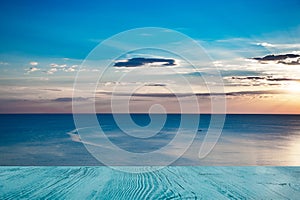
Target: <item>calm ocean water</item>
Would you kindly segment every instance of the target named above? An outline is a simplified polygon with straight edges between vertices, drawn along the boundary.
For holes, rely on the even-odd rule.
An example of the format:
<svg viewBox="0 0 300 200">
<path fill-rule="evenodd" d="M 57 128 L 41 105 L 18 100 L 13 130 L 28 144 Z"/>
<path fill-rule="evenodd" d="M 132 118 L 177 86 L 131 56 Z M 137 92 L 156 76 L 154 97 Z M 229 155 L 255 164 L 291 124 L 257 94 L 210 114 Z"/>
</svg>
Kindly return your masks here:
<svg viewBox="0 0 300 200">
<path fill-rule="evenodd" d="M 0 199 L 16 199 L 20 198 L 55 199 L 195 199 L 199 198 L 210 199 L 297 199 L 300 195 L 300 115 L 227 115 L 223 131 L 218 143 L 210 154 L 203 159 L 198 159 L 199 146 L 207 130 L 211 115 L 201 115 L 196 141 L 187 152 L 170 166 L 159 170 L 145 173 L 128 173 L 105 167 L 88 152 L 79 138 L 71 115 L 65 114 L 10 114 L 0 116 L 0 169 Z M 129 151 L 138 152 L 150 152 L 163 146 L 173 139 L 180 122 L 180 115 L 168 115 L 167 122 L 159 134 L 153 140 L 143 139 L 133 139 L 122 132 L 114 121 L 112 115 L 98 115 L 99 122 L 113 143 Z M 150 122 L 149 115 L 137 114 L 132 116 L 136 123 L 145 126 Z M 140 171 L 138 162 L 135 166 L 130 166 L 132 170 Z M 147 167 L 156 169 L 155 164 Z M 118 160 L 118 155 L 112 158 Z M 162 160 L 167 155 L 162 155 Z"/>
<path fill-rule="evenodd" d="M 201 115 L 200 118 L 199 129 L 200 129 L 194 142 L 186 153 L 172 165 L 231 165 L 235 166 L 246 165 L 300 166 L 300 115 L 227 115 L 222 134 L 217 144 L 211 153 L 203 159 L 198 159 L 199 148 L 208 128 L 209 123 L 211 118 L 210 115 Z M 72 115 L 68 114 L 11 114 L 7 115 L 0 115 L 0 165 L 30 166 L 34 165 L 41 166 L 48 166 L 69 165 L 73 166 L 102 165 L 98 160 L 91 156 L 82 143 L 78 141 L 78 136 L 76 132 Z M 98 119 L 105 132 L 112 142 L 118 146 L 128 151 L 146 153 L 160 148 L 166 145 L 173 139 L 180 122 L 181 115 L 168 115 L 165 125 L 160 133 L 150 139 L 136 138 L 124 134 L 117 126 L 112 115 L 108 114 L 98 115 Z M 131 116 L 138 125 L 145 126 L 150 122 L 149 116 L 145 114 L 135 114 Z M 160 165 L 165 163 L 149 163 L 152 165 Z M 115 165 L 122 165 L 122 160 L 120 162 Z M 188 130 L 185 134 L 189 134 Z M 114 159 L 118 159 L 117 155 Z"/>
</svg>

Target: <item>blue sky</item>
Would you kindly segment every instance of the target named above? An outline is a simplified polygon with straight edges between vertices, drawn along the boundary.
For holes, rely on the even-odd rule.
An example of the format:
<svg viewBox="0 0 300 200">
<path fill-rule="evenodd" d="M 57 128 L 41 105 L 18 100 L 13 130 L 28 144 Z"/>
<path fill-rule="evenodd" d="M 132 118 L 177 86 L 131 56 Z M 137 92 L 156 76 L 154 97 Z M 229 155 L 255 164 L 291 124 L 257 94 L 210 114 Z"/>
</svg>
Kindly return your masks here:
<svg viewBox="0 0 300 200">
<path fill-rule="evenodd" d="M 71 101 L 74 80 L 82 62 L 95 47 L 102 41 L 120 32 L 136 28 L 149 27 L 161 27 L 178 31 L 190 37 L 199 42 L 213 60 L 212 64 L 218 67 L 223 76 L 229 112 L 254 113 L 300 113 L 300 42 L 300 2 L 296 0 L 234 1 L 125 1 L 13 1 L 1 1 L 0 6 L 0 104 L 0 112 L 71 112 Z M 144 83 L 146 89 L 142 93 L 153 92 L 154 102 L 171 102 L 160 98 L 156 93 L 165 93 L 168 86 L 174 86 L 181 90 L 186 89 L 178 84 L 175 75 L 162 77 L 151 73 L 152 68 L 143 67 L 137 70 L 136 75 L 148 77 Z M 99 99 L 106 105 L 109 94 L 116 85 L 123 85 L 126 89 L 134 83 L 116 81 L 117 74 L 125 74 L 134 70 L 126 68 L 111 68 L 105 82 L 99 90 L 102 95 Z M 196 79 L 200 71 L 192 71 L 183 61 L 178 66 L 184 76 L 190 78 L 193 82 L 194 91 L 203 97 L 206 93 L 200 87 Z M 278 55 L 291 54 L 299 55 L 299 57 L 271 61 L 250 59 L 254 57 L 262 58 L 270 54 Z M 141 55 L 145 57 L 154 56 L 170 58 L 177 61 L 181 59 L 175 57 L 150 53 L 137 52 L 126 55 L 122 59 Z M 139 94 L 136 102 L 149 102 L 149 95 Z M 106 108 L 102 106 L 98 112 L 108 112 Z M 92 68 L 89 72 L 96 73 L 97 69 Z M 173 107 L 170 112 L 177 112 Z M 135 103 L 136 107 L 144 105 Z M 110 57 L 109 53 L 103 57 Z M 200 72 L 205 75 L 205 70 Z"/>
<path fill-rule="evenodd" d="M 205 39 L 210 40 L 240 37 L 256 37 L 266 33 L 271 33 L 277 31 L 288 31 L 298 26 L 300 17 L 300 2 L 296 0 L 280 1 L 273 0 L 261 1 L 256 0 L 252 1 L 204 1 L 94 1 L 49 1 L 2 1 L 0 8 L 1 25 L 0 29 L 1 35 L 0 39 L 1 43 L 0 50 L 1 53 L 14 53 L 37 56 L 52 56 L 76 58 L 83 59 L 90 50 L 94 47 L 97 42 L 123 31 L 134 28 L 151 26 L 168 28 L 178 30 L 196 39 Z"/>
</svg>

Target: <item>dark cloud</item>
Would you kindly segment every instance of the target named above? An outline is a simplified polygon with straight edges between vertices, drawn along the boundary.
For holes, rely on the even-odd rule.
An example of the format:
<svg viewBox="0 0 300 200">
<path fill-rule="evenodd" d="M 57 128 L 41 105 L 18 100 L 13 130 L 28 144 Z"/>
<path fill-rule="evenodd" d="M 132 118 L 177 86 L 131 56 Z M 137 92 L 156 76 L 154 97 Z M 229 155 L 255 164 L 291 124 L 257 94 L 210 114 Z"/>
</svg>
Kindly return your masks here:
<svg viewBox="0 0 300 200">
<path fill-rule="evenodd" d="M 273 94 L 281 94 L 282 92 L 283 91 L 275 90 L 263 90 L 261 91 L 246 91 L 230 92 L 225 94 L 228 96 L 233 96 L 248 95 L 258 95 Z"/>
<path fill-rule="evenodd" d="M 141 97 L 177 97 L 175 96 L 179 97 L 183 97 L 190 96 L 193 94 L 187 93 L 176 94 L 168 93 L 136 93 L 132 94 L 126 93 L 119 93 L 103 92 L 98 92 L 98 94 L 110 95 L 117 96 L 124 96 Z"/>
<path fill-rule="evenodd" d="M 271 81 L 299 81 L 299 79 L 284 78 L 269 78 L 266 80 Z"/>
<path fill-rule="evenodd" d="M 219 93 L 198 93 L 195 95 L 204 97 L 207 96 L 224 96 L 222 95 L 231 96 L 235 96 L 252 95 L 257 95 L 274 94 L 279 94 L 282 92 L 275 90 L 265 90 L 261 91 L 239 91 L 235 92 Z"/>
<path fill-rule="evenodd" d="M 263 57 L 259 57 L 253 58 L 253 59 L 261 61 L 275 61 L 284 60 L 288 58 L 296 58 L 300 57 L 300 55 L 296 54 L 284 54 L 280 55 L 268 55 Z"/>
<path fill-rule="evenodd" d="M 114 65 L 114 67 L 137 67 L 142 66 L 146 64 L 153 63 L 159 63 L 160 66 L 172 66 L 176 65 L 174 59 L 155 58 L 145 58 L 139 57 L 137 58 L 133 58 L 126 60 L 128 61 L 124 61 L 116 62 Z"/>
<path fill-rule="evenodd" d="M 243 80 L 259 80 L 266 79 L 266 77 L 256 76 L 249 76 L 243 77 L 236 76 L 232 77 L 232 79 Z"/>
<path fill-rule="evenodd" d="M 231 78 L 231 79 L 236 80 L 258 80 L 275 81 L 300 81 L 300 79 L 287 78 L 283 77 L 279 78 L 275 78 L 272 76 L 234 76 L 232 77 Z"/>
<path fill-rule="evenodd" d="M 220 96 L 234 96 L 253 95 L 257 95 L 276 94 L 282 94 L 283 92 L 279 90 L 261 90 L 259 91 L 242 91 L 222 93 L 223 92 L 217 93 L 208 93 L 210 92 L 204 93 L 194 93 L 196 94 L 188 93 L 181 93 L 177 94 L 167 93 L 136 93 L 132 94 L 124 93 L 117 93 L 101 92 L 99 93 L 104 94 L 118 96 L 122 96 L 141 97 L 148 97 L 161 98 L 180 97 L 187 97 L 195 95 L 199 97 L 203 97 Z"/>
<path fill-rule="evenodd" d="M 88 99 L 86 98 L 79 97 L 77 98 L 63 97 L 61 98 L 57 98 L 52 100 L 52 101 L 57 102 L 72 102 L 73 100 L 76 101 L 85 101 Z"/>
<path fill-rule="evenodd" d="M 166 84 L 160 83 L 148 83 L 150 84 L 145 84 L 145 86 L 150 86 L 161 87 L 168 86 Z"/>
<path fill-rule="evenodd" d="M 134 93 L 136 94 L 132 94 L 131 96 L 138 97 L 184 97 L 193 95 L 191 94 L 187 94 L 189 93 L 184 94 L 180 94 L 164 93 L 143 93 L 145 94 L 138 93 Z"/>
<path fill-rule="evenodd" d="M 60 89 L 55 89 L 47 88 L 42 90 L 51 91 L 63 91 Z"/>
<path fill-rule="evenodd" d="M 277 63 L 289 65 L 300 65 L 300 55 L 296 54 L 282 54 L 278 55 L 269 55 L 262 57 L 256 57 L 251 59 L 257 60 L 263 63 L 269 61 L 277 61 Z M 288 60 L 285 60 L 289 58 L 299 58 L 295 61 L 286 61 Z"/>
<path fill-rule="evenodd" d="M 279 61 L 277 62 L 281 64 L 292 65 L 300 65 L 300 58 L 298 59 L 296 60 L 298 61 L 289 61 L 291 62 L 285 61 Z"/>
</svg>

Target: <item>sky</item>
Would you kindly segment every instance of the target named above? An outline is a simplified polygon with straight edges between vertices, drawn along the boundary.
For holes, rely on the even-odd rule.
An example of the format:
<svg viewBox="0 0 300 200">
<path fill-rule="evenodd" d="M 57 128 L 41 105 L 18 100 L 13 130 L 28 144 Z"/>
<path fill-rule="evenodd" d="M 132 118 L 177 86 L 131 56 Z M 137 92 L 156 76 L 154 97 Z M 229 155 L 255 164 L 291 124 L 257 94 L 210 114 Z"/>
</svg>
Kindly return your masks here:
<svg viewBox="0 0 300 200">
<path fill-rule="evenodd" d="M 177 99 L 171 94 L 173 90 L 184 99 L 184 104 L 189 108 L 187 112 L 211 113 L 211 100 L 202 78 L 212 69 L 218 69 L 222 77 L 222 81 L 214 84 L 223 86 L 226 102 L 226 113 L 255 113 L 300 114 L 300 2 L 296 0 L 279 1 L 273 0 L 260 1 L 256 0 L 248 1 L 121 1 L 0 1 L 0 113 L 72 113 L 72 96 L 75 78 L 81 70 L 86 70 L 85 78 L 96 77 L 105 70 L 105 74 L 98 83 L 95 98 L 81 91 L 76 99 L 83 107 L 91 102 L 95 103 L 97 112 L 111 112 L 111 97 L 116 88 L 117 103 L 131 96 L 130 107 L 131 112 L 147 112 L 152 104 L 162 104 L 167 112 L 174 113 L 180 112 Z M 84 66 L 83 62 L 91 58 L 91 52 L 109 38 L 124 31 L 146 27 L 159 27 L 184 34 L 197 42 L 204 50 L 200 52 L 210 58 L 210 64 L 204 63 L 201 55 L 192 62 L 201 67 L 194 68 L 179 55 L 160 51 L 146 50 L 132 51 L 112 60 L 112 50 L 101 54 L 91 66 Z M 196 51 L 177 38 L 183 53 Z M 191 94 L 195 94 L 201 108 L 196 108 L 190 101 Z M 167 48 L 169 44 L 162 37 L 154 42 Z M 145 37 L 154 37 L 147 30 L 140 33 Z M 115 49 L 123 49 L 122 42 L 113 44 Z M 105 60 L 109 60 L 113 63 L 106 71 Z M 118 103 L 117 111 L 123 111 L 122 103 Z M 141 64 L 131 58 L 144 58 Z M 128 74 L 128 78 L 123 81 L 119 78 Z M 189 82 L 188 87 L 182 82 L 183 78 Z M 129 94 L 132 88 L 136 88 L 134 95 Z M 221 96 L 219 92 L 212 95 Z M 163 59 L 154 61 L 148 59 Z M 273 57 L 264 57 L 275 54 Z M 168 60 L 175 63 L 170 64 Z"/>
</svg>

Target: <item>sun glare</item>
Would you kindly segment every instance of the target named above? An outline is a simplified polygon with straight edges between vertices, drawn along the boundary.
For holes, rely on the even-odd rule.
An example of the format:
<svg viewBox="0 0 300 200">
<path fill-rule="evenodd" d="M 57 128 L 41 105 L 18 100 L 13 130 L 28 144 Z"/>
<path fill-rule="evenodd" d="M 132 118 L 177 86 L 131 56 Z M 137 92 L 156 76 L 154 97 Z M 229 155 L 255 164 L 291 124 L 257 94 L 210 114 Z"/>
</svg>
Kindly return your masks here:
<svg viewBox="0 0 300 200">
<path fill-rule="evenodd" d="M 291 82 L 293 83 L 289 83 L 285 88 L 286 90 L 292 93 L 300 93 L 300 83 L 298 82 Z"/>
</svg>

